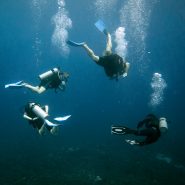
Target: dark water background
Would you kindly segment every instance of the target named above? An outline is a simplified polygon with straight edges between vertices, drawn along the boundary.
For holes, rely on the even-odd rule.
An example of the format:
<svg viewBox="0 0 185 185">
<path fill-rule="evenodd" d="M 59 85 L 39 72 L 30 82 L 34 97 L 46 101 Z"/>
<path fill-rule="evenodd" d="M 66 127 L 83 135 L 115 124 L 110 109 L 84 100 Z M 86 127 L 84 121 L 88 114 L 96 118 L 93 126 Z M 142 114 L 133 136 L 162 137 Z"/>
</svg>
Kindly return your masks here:
<svg viewBox="0 0 185 185">
<path fill-rule="evenodd" d="M 181 0 L 177 1 L 172 0 L 160 1 L 156 4 L 151 13 L 150 24 L 147 30 L 146 47 L 151 53 L 146 55 L 140 63 L 148 61 L 147 68 L 141 73 L 136 62 L 141 57 L 134 55 L 133 48 L 128 48 L 128 54 L 127 58 L 131 65 L 129 77 L 118 82 L 108 80 L 101 68 L 94 64 L 84 51 L 78 48 L 72 48 L 68 57 L 62 56 L 56 48 L 52 46 L 51 37 L 55 26 L 51 22 L 51 18 L 57 11 L 57 1 L 45 1 L 44 9 L 38 21 L 31 8 L 31 1 L 19 0 L 15 1 L 7 0 L 0 0 L 0 61 L 1 93 L 0 100 L 1 104 L 0 145 L 0 185 L 78 185 L 88 185 L 101 184 L 105 185 L 142 184 L 160 185 L 165 184 L 172 184 L 181 185 L 185 183 L 185 162 L 184 129 L 185 91 L 184 74 L 185 66 L 184 62 L 185 54 L 185 1 Z M 130 146 L 124 142 L 123 138 L 112 136 L 110 132 L 111 123 L 121 123 L 133 127 L 151 111 L 160 116 L 165 116 L 171 121 L 168 134 L 152 145 L 140 148 Z M 99 55 L 103 49 L 105 44 L 105 37 L 95 29 L 94 22 L 99 18 L 95 13 L 92 1 L 76 1 L 70 0 L 66 2 L 66 7 L 73 22 L 73 27 L 69 32 L 70 37 L 79 41 L 86 41 Z M 28 125 L 22 117 L 23 106 L 30 100 L 50 105 L 50 114 L 57 116 L 63 114 L 71 114 L 72 116 L 60 130 L 59 136 L 54 137 L 49 135 L 42 137 Z M 55 94 L 52 90 L 41 95 L 34 94 L 25 89 L 15 90 L 4 89 L 4 84 L 22 79 L 36 85 L 38 82 L 37 75 L 55 66 L 60 66 L 71 74 L 65 93 Z M 168 86 L 164 93 L 164 101 L 155 109 L 148 105 L 152 91 L 150 85 L 152 74 L 157 71 L 161 72 Z M 119 7 L 107 18 L 106 23 L 112 33 L 119 25 Z M 34 49 L 36 33 L 42 42 L 39 46 L 40 55 Z M 173 160 L 169 163 L 155 158 L 159 153 Z M 96 180 L 99 175 L 101 180 Z M 130 35 L 132 30 L 128 30 Z M 38 29 L 35 24 L 39 25 Z"/>
</svg>

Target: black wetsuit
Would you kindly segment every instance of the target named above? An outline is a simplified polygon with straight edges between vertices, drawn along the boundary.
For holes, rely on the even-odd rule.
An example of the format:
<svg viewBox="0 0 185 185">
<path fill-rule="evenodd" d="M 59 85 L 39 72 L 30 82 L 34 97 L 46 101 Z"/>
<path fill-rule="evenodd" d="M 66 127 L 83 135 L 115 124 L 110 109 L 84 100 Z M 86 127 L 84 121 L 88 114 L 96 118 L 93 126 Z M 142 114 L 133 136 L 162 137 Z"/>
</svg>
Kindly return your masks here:
<svg viewBox="0 0 185 185">
<path fill-rule="evenodd" d="M 138 141 L 140 146 L 150 144 L 156 142 L 159 138 L 161 135 L 159 128 L 159 120 L 155 115 L 151 114 L 148 114 L 146 118 L 138 123 L 137 128 L 138 128 L 134 133 L 135 135 L 140 136 L 146 136 L 145 140 L 143 141 Z M 141 126 L 142 128 L 144 125 L 144 128 L 140 130 Z"/>
<path fill-rule="evenodd" d="M 99 61 L 97 63 L 98 65 L 103 66 L 106 74 L 111 78 L 115 77 L 115 76 L 117 77 L 125 72 L 125 67 L 126 67 L 125 63 L 121 57 L 119 55 L 115 54 L 111 54 L 111 55 L 99 57 Z"/>
<path fill-rule="evenodd" d="M 53 72 L 53 73 L 54 74 L 49 77 L 40 81 L 42 82 L 39 84 L 39 87 L 43 86 L 47 89 L 51 89 L 52 88 L 57 89 L 61 83 L 61 77 L 60 79 L 59 73 L 57 73 Z"/>
</svg>

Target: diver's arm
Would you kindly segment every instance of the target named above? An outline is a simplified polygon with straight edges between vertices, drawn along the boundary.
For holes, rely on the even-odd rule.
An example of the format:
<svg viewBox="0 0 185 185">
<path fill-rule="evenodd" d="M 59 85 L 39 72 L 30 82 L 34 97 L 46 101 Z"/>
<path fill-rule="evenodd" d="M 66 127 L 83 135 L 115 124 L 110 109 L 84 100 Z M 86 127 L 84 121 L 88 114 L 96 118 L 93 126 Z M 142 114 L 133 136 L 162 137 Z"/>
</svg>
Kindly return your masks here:
<svg viewBox="0 0 185 185">
<path fill-rule="evenodd" d="M 38 119 L 38 117 L 33 118 L 29 117 L 26 113 L 24 113 L 23 118 L 24 118 L 31 121 Z"/>
<path fill-rule="evenodd" d="M 45 105 L 45 111 L 48 115 L 49 110 L 49 106 L 47 105 Z"/>
<path fill-rule="evenodd" d="M 27 119 L 28 120 L 32 120 L 32 118 L 26 115 L 28 114 L 24 113 L 23 118 Z"/>
<path fill-rule="evenodd" d="M 106 48 L 105 50 L 106 54 L 111 55 L 112 53 L 112 43 L 111 36 L 109 32 L 106 32 L 107 37 L 107 41 Z"/>
<path fill-rule="evenodd" d="M 124 74 L 121 76 L 126 77 L 128 75 L 128 71 L 130 67 L 130 63 L 126 62 L 125 65 L 126 65 Z"/>
</svg>

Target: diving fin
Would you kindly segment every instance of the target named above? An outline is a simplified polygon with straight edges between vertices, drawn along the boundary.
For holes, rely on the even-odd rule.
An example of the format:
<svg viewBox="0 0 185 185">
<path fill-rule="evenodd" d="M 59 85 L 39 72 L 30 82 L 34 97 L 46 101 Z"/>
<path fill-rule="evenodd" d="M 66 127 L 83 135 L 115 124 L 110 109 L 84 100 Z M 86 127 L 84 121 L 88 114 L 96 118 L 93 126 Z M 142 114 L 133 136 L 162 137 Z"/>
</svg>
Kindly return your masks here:
<svg viewBox="0 0 185 185">
<path fill-rule="evenodd" d="M 125 141 L 131 145 L 139 145 L 141 144 L 137 141 L 135 140 L 132 140 L 126 139 Z"/>
<path fill-rule="evenodd" d="M 59 121 L 64 121 L 71 117 L 71 115 L 69 115 L 62 117 L 58 117 L 54 118 L 54 120 L 58 121 L 61 122 Z"/>
<path fill-rule="evenodd" d="M 10 84 L 5 85 L 5 88 L 9 88 L 14 89 L 22 88 L 24 85 L 23 81 L 18 81 L 18 82 Z"/>
<path fill-rule="evenodd" d="M 98 30 L 106 35 L 108 34 L 105 24 L 100 18 L 95 24 L 95 25 Z"/>
<path fill-rule="evenodd" d="M 49 121 L 50 120 L 45 119 L 44 122 L 45 120 L 45 124 L 47 124 L 49 126 L 53 127 L 60 126 L 60 124 L 56 124 Z"/>
<path fill-rule="evenodd" d="M 66 42 L 68 45 L 77 47 L 82 46 L 86 43 L 84 42 L 80 42 L 80 43 L 69 40 L 66 41 Z"/>
<path fill-rule="evenodd" d="M 127 134 L 128 128 L 124 126 L 111 126 L 111 132 L 112 134 L 123 135 Z"/>
</svg>

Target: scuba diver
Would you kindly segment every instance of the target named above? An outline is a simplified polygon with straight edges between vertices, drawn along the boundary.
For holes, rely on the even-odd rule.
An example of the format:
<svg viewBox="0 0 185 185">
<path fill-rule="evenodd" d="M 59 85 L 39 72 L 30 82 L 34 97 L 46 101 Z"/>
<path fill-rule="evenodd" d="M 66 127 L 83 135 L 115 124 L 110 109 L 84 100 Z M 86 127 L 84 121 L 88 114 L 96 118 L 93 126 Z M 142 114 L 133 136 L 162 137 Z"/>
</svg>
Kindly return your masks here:
<svg viewBox="0 0 185 185">
<path fill-rule="evenodd" d="M 145 119 L 139 122 L 137 126 L 137 129 L 131 129 L 127 127 L 123 126 L 112 126 L 111 129 L 111 133 L 113 134 L 120 135 L 124 135 L 129 134 L 137 136 L 145 136 L 145 139 L 141 141 L 137 140 L 132 140 L 126 139 L 125 141 L 130 144 L 133 145 L 137 145 L 141 146 L 151 144 L 157 141 L 163 133 L 166 133 L 168 129 L 166 118 L 162 117 L 158 119 L 154 114 L 148 114 Z"/>
<path fill-rule="evenodd" d="M 36 103 L 30 102 L 25 105 L 25 110 L 23 116 L 23 117 L 29 121 L 30 125 L 37 129 L 40 135 L 44 135 L 46 130 L 47 129 L 51 134 L 56 135 L 58 132 L 58 126 L 62 125 L 60 124 L 53 123 L 48 120 L 49 114 L 48 115 L 49 108 L 47 105 L 43 106 L 40 105 Z M 68 119 L 71 115 L 69 115 L 67 116 L 54 118 L 55 121 L 64 121 Z"/>
<path fill-rule="evenodd" d="M 107 31 L 104 23 L 102 20 L 98 20 L 95 24 L 95 25 L 99 31 L 103 32 L 106 35 L 107 39 L 106 49 L 105 50 L 103 56 L 99 56 L 95 55 L 92 49 L 90 49 L 88 45 L 84 42 L 79 43 L 69 40 L 67 42 L 69 45 L 78 47 L 79 46 L 83 47 L 95 63 L 103 67 L 107 76 L 111 79 L 115 79 L 117 80 L 121 77 L 126 77 L 129 69 L 130 65 L 128 62 L 124 61 L 122 57 L 117 54 L 114 54 L 112 51 L 112 45 L 111 36 L 109 32 Z"/>
<path fill-rule="evenodd" d="M 40 81 L 41 81 L 39 85 L 37 86 L 33 86 L 29 84 L 24 82 L 25 81 L 20 81 L 16 83 L 10 84 L 5 85 L 5 88 L 12 88 L 12 89 L 16 88 L 20 88 L 24 87 L 29 89 L 36 93 L 40 94 L 44 92 L 48 89 L 55 89 L 55 92 L 57 92 L 57 89 L 64 91 L 66 87 L 66 85 L 69 75 L 67 72 L 63 72 L 59 69 L 61 68 L 54 68 L 40 75 L 39 76 Z"/>
</svg>

